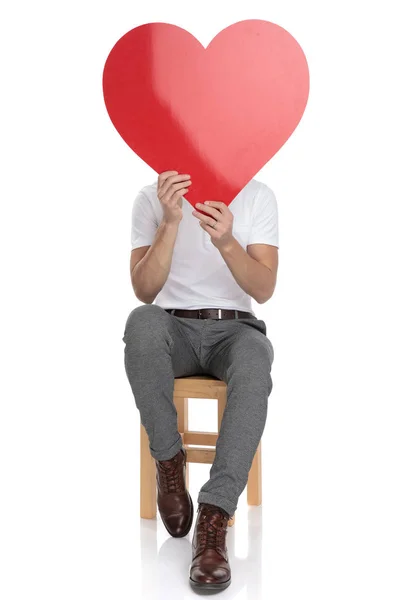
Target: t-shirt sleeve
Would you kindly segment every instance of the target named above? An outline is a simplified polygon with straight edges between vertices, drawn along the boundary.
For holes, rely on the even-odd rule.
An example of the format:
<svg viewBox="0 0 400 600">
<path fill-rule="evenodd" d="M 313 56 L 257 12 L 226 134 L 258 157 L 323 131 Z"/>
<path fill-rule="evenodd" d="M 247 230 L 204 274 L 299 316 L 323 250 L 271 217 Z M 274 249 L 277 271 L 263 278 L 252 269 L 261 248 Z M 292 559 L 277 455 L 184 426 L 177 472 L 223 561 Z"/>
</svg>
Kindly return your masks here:
<svg viewBox="0 0 400 600">
<path fill-rule="evenodd" d="M 143 246 L 148 246 L 152 244 L 158 227 L 154 211 L 150 201 L 144 192 L 140 191 L 134 200 L 132 208 L 131 219 L 131 250 Z"/>
<path fill-rule="evenodd" d="M 276 198 L 274 192 L 268 187 L 264 185 L 258 190 L 255 202 L 251 228 L 247 244 L 266 244 L 275 246 L 279 248 L 278 219 L 278 210 Z"/>
</svg>

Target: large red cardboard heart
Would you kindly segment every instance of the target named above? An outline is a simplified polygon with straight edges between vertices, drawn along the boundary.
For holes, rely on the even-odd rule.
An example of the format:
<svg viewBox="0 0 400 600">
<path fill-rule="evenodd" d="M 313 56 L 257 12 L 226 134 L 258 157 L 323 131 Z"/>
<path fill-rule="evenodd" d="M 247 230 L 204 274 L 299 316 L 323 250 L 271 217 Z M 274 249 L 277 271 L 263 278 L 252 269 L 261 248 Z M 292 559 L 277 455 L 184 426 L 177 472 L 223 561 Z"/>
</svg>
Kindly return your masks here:
<svg viewBox="0 0 400 600">
<path fill-rule="evenodd" d="M 103 91 L 105 104 L 112 123 L 130 148 L 158 173 L 171 170 L 190 174 L 193 182 L 185 197 L 192 205 L 207 200 L 219 200 L 229 205 L 239 192 L 285 143 L 297 126 L 306 107 L 309 90 L 309 72 L 305 55 L 296 40 L 281 26 L 262 20 L 245 20 L 231 25 L 220 32 L 205 49 L 192 34 L 177 26 L 164 23 L 148 23 L 134 28 L 119 39 L 108 55 L 103 71 Z"/>
</svg>

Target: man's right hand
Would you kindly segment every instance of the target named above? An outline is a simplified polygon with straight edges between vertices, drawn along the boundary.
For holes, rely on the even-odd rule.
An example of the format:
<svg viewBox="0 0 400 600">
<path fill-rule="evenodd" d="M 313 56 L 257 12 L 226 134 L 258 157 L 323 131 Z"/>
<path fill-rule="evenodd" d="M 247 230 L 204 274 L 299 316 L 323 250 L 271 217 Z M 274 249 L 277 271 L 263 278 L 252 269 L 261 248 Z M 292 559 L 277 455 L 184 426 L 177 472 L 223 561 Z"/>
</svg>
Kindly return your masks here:
<svg viewBox="0 0 400 600">
<path fill-rule="evenodd" d="M 182 196 L 188 191 L 191 184 L 190 175 L 184 174 L 180 174 L 175 171 L 167 171 L 160 174 L 158 178 L 157 195 L 163 209 L 164 215 L 164 221 L 168 223 L 179 223 L 183 217 L 182 206 Z"/>
</svg>

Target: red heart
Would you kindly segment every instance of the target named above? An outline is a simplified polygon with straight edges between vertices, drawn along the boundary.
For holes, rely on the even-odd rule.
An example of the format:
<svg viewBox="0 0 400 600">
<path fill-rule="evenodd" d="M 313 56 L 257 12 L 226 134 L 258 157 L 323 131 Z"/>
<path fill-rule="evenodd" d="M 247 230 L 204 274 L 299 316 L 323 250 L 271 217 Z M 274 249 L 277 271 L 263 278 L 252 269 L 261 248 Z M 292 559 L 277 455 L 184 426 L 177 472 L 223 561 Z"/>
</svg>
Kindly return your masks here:
<svg viewBox="0 0 400 600">
<path fill-rule="evenodd" d="M 192 205 L 207 200 L 217 200 L 229 205 L 239 192 L 283 145 L 296 128 L 304 112 L 309 92 L 309 75 L 307 62 L 301 47 L 286 30 L 275 24 L 261 20 L 245 20 L 229 26 L 220 32 L 205 49 L 192 34 L 177 26 L 164 23 L 149 23 L 134 28 L 119 39 L 108 55 L 103 71 L 103 91 L 106 108 L 113 124 L 130 148 L 158 173 L 169 170 L 191 175 L 192 183 L 187 199 Z"/>
</svg>

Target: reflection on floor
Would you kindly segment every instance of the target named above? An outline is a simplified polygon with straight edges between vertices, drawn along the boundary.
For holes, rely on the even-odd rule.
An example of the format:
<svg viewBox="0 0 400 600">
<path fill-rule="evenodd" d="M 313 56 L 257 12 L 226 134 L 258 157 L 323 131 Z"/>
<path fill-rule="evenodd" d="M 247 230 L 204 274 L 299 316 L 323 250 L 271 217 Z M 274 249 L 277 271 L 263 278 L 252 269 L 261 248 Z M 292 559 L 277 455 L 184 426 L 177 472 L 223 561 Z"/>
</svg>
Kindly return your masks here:
<svg viewBox="0 0 400 600">
<path fill-rule="evenodd" d="M 157 519 L 151 520 L 140 519 L 141 587 L 140 600 L 151 600 L 158 599 L 163 600 L 189 598 L 197 595 L 190 589 L 188 580 L 191 561 L 191 542 L 195 524 L 195 517 L 190 533 L 184 538 L 174 538 L 168 535 L 157 512 Z M 232 574 L 232 582 L 228 589 L 223 590 L 224 598 L 236 598 L 257 600 L 263 598 L 262 589 L 263 566 L 262 537 L 262 506 L 256 507 L 248 507 L 243 503 L 238 506 L 235 523 L 233 527 L 228 528 L 227 541 L 228 551 Z M 198 503 L 194 501 L 195 511 Z M 192 495 L 193 501 L 197 497 Z"/>
</svg>

